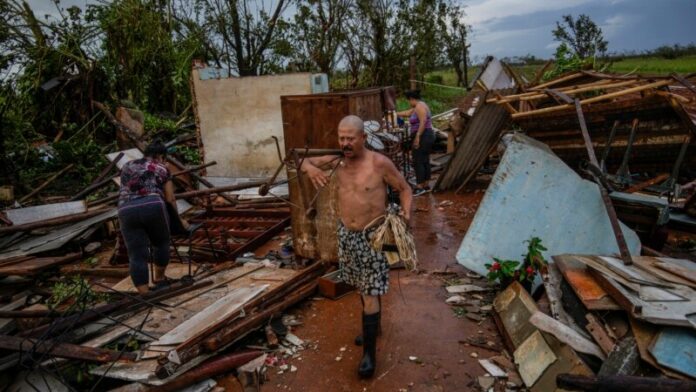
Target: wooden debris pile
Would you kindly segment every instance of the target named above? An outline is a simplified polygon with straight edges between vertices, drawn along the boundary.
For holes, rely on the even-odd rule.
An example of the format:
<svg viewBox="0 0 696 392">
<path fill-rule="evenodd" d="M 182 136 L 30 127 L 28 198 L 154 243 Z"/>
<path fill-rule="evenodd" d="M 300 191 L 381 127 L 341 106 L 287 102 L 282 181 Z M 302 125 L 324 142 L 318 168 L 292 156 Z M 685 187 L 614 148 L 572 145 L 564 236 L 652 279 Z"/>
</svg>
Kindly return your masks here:
<svg viewBox="0 0 696 392">
<path fill-rule="evenodd" d="M 514 90 L 480 88 L 467 97 L 469 104 L 460 109 L 469 119 L 460 137 L 449 165 L 438 180 L 436 188 L 441 190 L 460 189 L 475 176 L 487 158 L 496 156 L 496 146 L 502 135 L 514 131 L 521 132 L 546 144 L 573 169 L 580 171 L 587 159 L 585 142 L 581 133 L 575 105 L 577 99 L 583 111 L 592 143 L 600 162 L 599 170 L 620 188 L 629 188 L 646 180 L 654 180 L 648 186 L 670 189 L 679 179 L 680 174 L 693 172 L 696 167 L 696 75 L 649 76 L 608 74 L 590 71 L 579 71 L 570 73 L 540 84 L 517 85 Z"/>
<path fill-rule="evenodd" d="M 128 271 L 128 256 L 118 229 L 116 192 L 90 202 L 86 198 L 112 184 L 118 185 L 120 168 L 128 161 L 142 157 L 143 143 L 132 129 L 102 106 L 98 105 L 133 148 L 108 154 L 109 164 L 89 186 L 70 195 L 51 199 L 53 203 L 29 205 L 30 200 L 42 194 L 43 186 L 0 215 L 0 371 L 11 376 L 18 367 L 26 370 L 12 382 L 20 389 L 39 382 L 39 389 L 66 390 L 83 389 L 104 390 L 122 386 L 123 390 L 177 390 L 195 384 L 199 390 L 208 390 L 215 385 L 212 377 L 246 365 L 248 369 L 239 371 L 240 378 L 250 383 L 259 382 L 259 372 L 265 365 L 266 352 L 277 350 L 276 358 L 298 350 L 301 340 L 290 333 L 297 321 L 281 317 L 284 311 L 316 292 L 318 278 L 327 271 L 324 264 L 297 257 L 291 252 L 290 209 L 282 197 L 245 199 L 229 192 L 275 185 L 273 180 L 251 181 L 215 186 L 198 173 L 216 162 L 187 167 L 174 157 L 168 157 L 168 165 L 174 177 L 178 210 L 190 223 L 192 228 L 188 233 L 173 236 L 167 276 L 180 280 L 168 287 L 140 296 L 132 284 Z M 263 330 L 276 341 L 259 349 L 245 349 L 241 340 L 254 332 Z M 280 250 L 265 249 L 263 258 L 251 253 L 270 242 Z M 86 380 L 83 385 L 75 385 L 74 370 L 81 367 L 79 379 Z M 192 137 L 179 137 L 166 145 L 184 142 Z"/>
<path fill-rule="evenodd" d="M 696 311 L 696 265 L 692 261 L 664 257 L 634 256 L 631 266 L 616 257 L 576 255 L 555 255 L 542 284 L 533 297 L 516 281 L 498 294 L 493 303 L 493 315 L 514 366 L 503 366 L 497 357 L 480 363 L 489 376 L 480 381 L 492 388 L 496 382 L 507 383 L 509 374 L 517 373 L 530 391 L 583 390 L 623 391 L 628 390 L 654 391 L 693 390 L 696 386 L 696 368 L 692 357 L 696 344 L 696 323 L 693 317 Z"/>
</svg>

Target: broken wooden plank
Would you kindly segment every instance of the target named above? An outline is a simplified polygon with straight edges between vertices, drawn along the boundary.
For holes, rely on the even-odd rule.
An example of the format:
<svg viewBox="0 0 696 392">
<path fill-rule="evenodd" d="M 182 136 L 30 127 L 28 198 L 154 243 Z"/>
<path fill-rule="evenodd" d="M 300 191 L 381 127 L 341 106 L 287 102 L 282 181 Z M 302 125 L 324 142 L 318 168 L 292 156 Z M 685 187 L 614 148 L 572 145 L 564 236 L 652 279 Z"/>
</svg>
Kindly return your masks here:
<svg viewBox="0 0 696 392">
<path fill-rule="evenodd" d="M 540 330 L 551 334 L 562 342 L 571 346 L 576 351 L 596 356 L 601 359 L 607 358 L 601 348 L 578 333 L 569 327 L 541 312 L 537 311 L 530 317 L 529 322 Z"/>
<path fill-rule="evenodd" d="M 186 320 L 151 344 L 151 347 L 158 346 L 165 346 L 181 344 L 194 337 L 203 330 L 214 326 L 227 320 L 229 316 L 241 309 L 246 303 L 260 294 L 268 288 L 268 285 L 262 285 L 257 287 L 241 287 L 233 291 L 199 312 L 192 317 Z"/>
<path fill-rule="evenodd" d="M 669 259 L 660 259 L 662 262 L 654 264 L 656 267 L 669 272 L 683 278 L 688 280 L 693 283 L 696 283 L 696 269 L 689 269 L 671 262 L 663 262 Z"/>
<path fill-rule="evenodd" d="M 12 351 L 34 353 L 48 355 L 63 358 L 74 359 L 92 362 L 98 362 L 102 363 L 113 362 L 120 360 L 129 361 L 135 361 L 136 357 L 136 353 L 125 352 L 121 353 L 116 351 L 97 348 L 90 348 L 72 344 L 56 342 L 49 340 L 44 340 L 40 341 L 31 339 L 5 335 L 0 335 L 0 348 Z"/>
<path fill-rule="evenodd" d="M 487 359 L 481 359 L 477 362 L 485 369 L 487 373 L 496 378 L 507 378 L 507 373 L 502 369 Z"/>
<path fill-rule="evenodd" d="M 605 328 L 603 324 L 598 317 L 591 313 L 588 313 L 586 316 L 588 323 L 586 327 L 595 341 L 603 351 L 606 354 L 610 353 L 614 348 L 615 344 L 614 340 L 610 337 Z"/>
<path fill-rule="evenodd" d="M 552 257 L 554 262 L 573 291 L 588 310 L 620 310 L 619 306 L 611 297 L 596 281 L 587 271 L 587 266 L 570 255 L 558 255 Z"/>
</svg>

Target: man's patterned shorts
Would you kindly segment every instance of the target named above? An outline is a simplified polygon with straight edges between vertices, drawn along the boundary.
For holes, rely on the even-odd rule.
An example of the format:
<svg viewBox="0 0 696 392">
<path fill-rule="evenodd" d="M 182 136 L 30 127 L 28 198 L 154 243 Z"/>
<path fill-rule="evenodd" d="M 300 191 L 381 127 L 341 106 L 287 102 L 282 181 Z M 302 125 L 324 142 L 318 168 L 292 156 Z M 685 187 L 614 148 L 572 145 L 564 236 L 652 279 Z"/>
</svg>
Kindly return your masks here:
<svg viewBox="0 0 696 392">
<path fill-rule="evenodd" d="M 386 294 L 389 287 L 389 265 L 383 253 L 375 251 L 370 244 L 369 239 L 378 226 L 361 231 L 353 231 L 346 228 L 339 219 L 337 230 L 339 266 L 342 280 L 358 289 L 361 294 L 374 296 Z"/>
</svg>

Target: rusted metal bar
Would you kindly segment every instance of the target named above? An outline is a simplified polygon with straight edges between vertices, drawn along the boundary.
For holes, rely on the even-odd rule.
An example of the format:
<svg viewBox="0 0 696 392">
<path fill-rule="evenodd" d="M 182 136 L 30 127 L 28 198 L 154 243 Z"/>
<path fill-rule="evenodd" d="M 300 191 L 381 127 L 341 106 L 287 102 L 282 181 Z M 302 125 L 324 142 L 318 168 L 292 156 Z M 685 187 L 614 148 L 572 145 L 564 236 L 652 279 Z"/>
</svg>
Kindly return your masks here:
<svg viewBox="0 0 696 392">
<path fill-rule="evenodd" d="M 597 184 L 611 224 L 612 229 L 614 233 L 621 257 L 625 265 L 632 265 L 632 259 L 617 217 L 614 207 L 606 189 L 601 184 L 599 180 L 594 176 L 597 181 Z M 591 164 L 598 168 L 599 166 L 589 134 L 580 102 L 576 98 L 575 105 L 578 119 L 583 137 Z"/>
<path fill-rule="evenodd" d="M 85 213 L 74 214 L 42 221 L 35 222 L 5 227 L 0 227 L 0 235 L 24 231 L 28 231 L 40 228 L 44 228 L 80 221 L 84 220 L 103 213 L 109 211 L 109 208 L 105 208 L 84 212 Z"/>
<path fill-rule="evenodd" d="M 633 193 L 662 182 L 670 178 L 670 174 L 666 173 L 662 173 L 657 176 L 647 180 L 631 186 L 623 191 L 626 193 Z"/>
<path fill-rule="evenodd" d="M 197 138 L 195 134 L 184 134 L 179 136 L 172 140 L 165 143 L 165 147 L 167 148 L 183 143 L 187 141 L 196 139 Z"/>
<path fill-rule="evenodd" d="M 343 151 L 340 149 L 314 149 L 296 148 L 292 148 L 290 151 L 294 159 L 295 153 L 302 157 L 313 157 L 331 155 L 343 155 Z M 300 160 L 295 159 L 297 163 Z"/>
<path fill-rule="evenodd" d="M 42 190 L 62 175 L 74 167 L 74 164 L 70 164 L 49 178 L 36 188 L 28 194 L 21 198 L 18 202 L 22 203 L 32 198 Z"/>
<path fill-rule="evenodd" d="M 628 170 L 628 164 L 635 139 L 639 122 L 638 118 L 633 120 L 626 148 L 622 161 L 618 170 L 617 171 L 617 176 L 627 177 L 631 175 Z"/>
<path fill-rule="evenodd" d="M 676 160 L 671 174 L 667 182 L 667 186 L 671 188 L 677 181 L 682 164 L 689 146 L 691 142 L 691 135 L 685 137 L 684 141 L 681 146 L 679 154 Z"/>
<path fill-rule="evenodd" d="M 94 191 L 112 182 L 118 176 L 113 176 L 115 177 L 106 178 L 95 184 L 91 185 L 72 197 L 70 200 L 71 201 L 79 200 L 84 197 L 88 195 Z"/>
<path fill-rule="evenodd" d="M 180 171 L 171 174 L 175 177 L 179 176 L 193 172 L 196 172 L 204 169 L 208 167 L 216 165 L 217 163 L 216 161 L 212 161 L 207 163 L 187 168 L 188 169 Z"/>
<path fill-rule="evenodd" d="M 107 363 L 119 360 L 132 361 L 136 361 L 136 353 L 128 352 L 121 353 L 116 351 L 106 349 L 86 347 L 67 343 L 61 343 L 48 340 L 44 341 L 40 341 L 12 336 L 0 335 L 0 349 L 23 353 L 36 353 L 55 357 L 80 360 L 92 362 Z"/>
<path fill-rule="evenodd" d="M 645 377 L 618 375 L 610 376 L 595 376 L 591 377 L 571 374 L 559 374 L 556 379 L 557 388 L 570 391 L 622 392 L 626 391 L 637 392 L 673 392 L 696 391 L 696 381 L 686 380 L 679 380 L 660 377 Z"/>
<path fill-rule="evenodd" d="M 178 199 L 202 196 L 216 193 L 220 195 L 221 193 L 246 189 L 258 187 L 266 183 L 266 181 L 252 181 L 241 184 L 219 187 L 216 188 L 214 187 L 208 189 L 193 191 L 185 192 L 174 195 Z"/>
<path fill-rule="evenodd" d="M 123 157 L 125 155 L 124 152 L 120 152 L 100 173 L 97 177 L 93 180 L 91 185 L 95 184 L 103 180 L 109 173 L 120 161 Z"/>
<path fill-rule="evenodd" d="M 258 195 L 262 196 L 266 196 L 269 192 L 270 188 L 276 180 L 277 177 L 285 166 L 286 163 L 283 160 L 272 176 L 267 182 L 259 187 Z"/>
<path fill-rule="evenodd" d="M 211 189 L 215 189 L 215 186 L 204 178 L 194 172 L 191 172 L 190 175 L 200 183 L 207 187 Z M 187 170 L 186 166 L 175 158 L 171 156 L 167 156 L 167 161 L 171 163 L 175 166 L 180 170 Z M 236 200 L 226 195 L 220 194 L 218 195 L 231 204 L 235 204 Z"/>
<path fill-rule="evenodd" d="M 239 352 L 221 356 L 204 363 L 178 377 L 166 384 L 159 386 L 148 388 L 147 391 L 168 392 L 172 392 L 177 391 L 200 381 L 225 373 L 227 373 L 234 369 L 247 363 L 263 354 L 263 351 L 247 351 L 245 352 Z"/>
<path fill-rule="evenodd" d="M 87 206 L 90 207 L 97 205 L 108 203 L 115 201 L 119 198 L 119 194 L 117 192 L 116 194 L 102 198 L 102 199 L 95 200 L 87 203 Z"/>
<path fill-rule="evenodd" d="M 600 163 L 600 168 L 602 172 L 606 173 L 606 161 L 607 161 L 616 132 L 617 129 L 620 122 L 619 120 L 615 120 L 606 143 L 605 146 Z"/>
<path fill-rule="evenodd" d="M 269 241 L 272 238 L 281 232 L 290 224 L 291 218 L 287 217 L 270 228 L 258 236 L 251 240 L 246 242 L 242 246 L 235 250 L 230 253 L 229 257 L 234 258 L 238 256 L 254 249 Z"/>
</svg>

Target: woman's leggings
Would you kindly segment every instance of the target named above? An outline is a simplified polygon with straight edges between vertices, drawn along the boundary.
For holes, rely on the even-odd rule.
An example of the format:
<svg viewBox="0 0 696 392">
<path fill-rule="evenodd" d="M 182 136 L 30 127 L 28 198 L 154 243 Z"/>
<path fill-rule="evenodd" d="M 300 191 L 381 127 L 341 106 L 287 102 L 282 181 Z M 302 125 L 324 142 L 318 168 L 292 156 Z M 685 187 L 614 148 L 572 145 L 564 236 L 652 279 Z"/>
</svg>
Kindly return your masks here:
<svg viewBox="0 0 696 392">
<path fill-rule="evenodd" d="M 431 175 L 430 157 L 430 153 L 435 140 L 435 135 L 433 129 L 425 129 L 421 135 L 420 140 L 419 147 L 413 151 L 413 163 L 416 176 L 416 181 L 418 185 L 429 180 Z"/>
<path fill-rule="evenodd" d="M 154 262 L 157 266 L 166 267 L 169 261 L 169 253 L 170 237 L 168 219 L 165 203 L 161 197 L 156 195 L 151 195 L 129 201 L 119 206 L 118 211 L 121 232 L 128 252 L 130 276 L 135 286 L 147 285 L 149 281 L 148 276 L 148 264 L 149 246 L 152 245 Z"/>
</svg>

